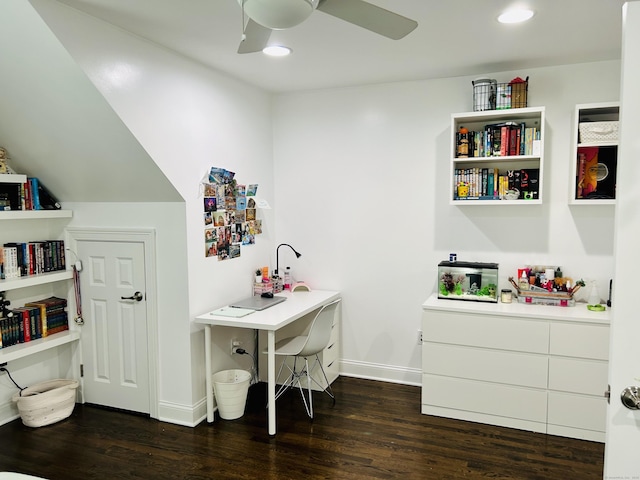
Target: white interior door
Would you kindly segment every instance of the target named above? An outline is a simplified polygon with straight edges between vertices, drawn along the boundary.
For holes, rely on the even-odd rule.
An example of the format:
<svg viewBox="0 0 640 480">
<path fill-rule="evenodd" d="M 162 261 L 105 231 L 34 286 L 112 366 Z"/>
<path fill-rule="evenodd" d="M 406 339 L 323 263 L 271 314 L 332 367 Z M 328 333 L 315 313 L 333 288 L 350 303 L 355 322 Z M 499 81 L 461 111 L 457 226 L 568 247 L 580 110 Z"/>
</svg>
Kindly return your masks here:
<svg viewBox="0 0 640 480">
<path fill-rule="evenodd" d="M 81 328 L 81 342 L 83 373 L 83 392 L 85 402 L 138 412 L 150 413 L 147 318 L 145 276 L 145 259 L 144 244 L 137 242 L 123 242 L 88 240 L 79 240 L 76 244 L 78 258 L 82 261 L 83 268 L 80 274 L 80 288 L 82 296 L 82 309 L 84 324 Z"/>
<path fill-rule="evenodd" d="M 640 117 L 640 36 L 640 1 L 625 3 L 623 19 L 623 36 L 620 131 L 620 140 L 618 153 L 615 258 L 615 274 L 613 286 L 613 318 L 611 328 L 611 341 L 609 378 L 611 389 L 610 404 L 608 410 L 607 435 L 605 450 L 604 479 L 640 479 L 640 456 L 637 451 L 640 444 L 640 410 L 627 409 L 621 402 L 621 393 L 627 386 L 640 386 L 640 325 L 638 309 L 638 236 L 640 232 L 640 204 L 638 182 L 640 175 L 640 146 L 637 130 Z"/>
</svg>

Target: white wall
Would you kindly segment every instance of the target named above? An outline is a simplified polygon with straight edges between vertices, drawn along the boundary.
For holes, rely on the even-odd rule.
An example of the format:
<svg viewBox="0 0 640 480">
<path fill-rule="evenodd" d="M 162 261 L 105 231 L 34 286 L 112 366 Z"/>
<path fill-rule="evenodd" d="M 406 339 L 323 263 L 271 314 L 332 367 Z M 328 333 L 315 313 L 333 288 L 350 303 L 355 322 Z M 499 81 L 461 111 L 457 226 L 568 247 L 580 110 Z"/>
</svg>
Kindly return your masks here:
<svg viewBox="0 0 640 480">
<path fill-rule="evenodd" d="M 416 340 L 423 302 L 436 288 L 437 264 L 454 251 L 460 260 L 500 263 L 500 288 L 509 286 L 507 278 L 525 263 L 561 265 L 565 276 L 597 280 L 602 298 L 607 298 L 608 279 L 613 275 L 613 206 L 568 206 L 574 104 L 618 100 L 620 63 L 616 61 L 487 74 L 501 82 L 529 75 L 529 106 L 546 106 L 544 205 L 538 206 L 450 206 L 449 201 L 450 114 L 472 110 L 472 77 L 410 82 L 279 95 L 274 105 L 276 202 L 278 206 L 276 242 L 289 242 L 304 255 L 284 262 L 313 287 L 338 289 L 344 293 L 342 367 L 343 373 L 419 384 L 420 351 Z"/>
<path fill-rule="evenodd" d="M 243 247 L 241 258 L 220 262 L 215 258 L 205 258 L 203 204 L 200 181 L 213 165 L 233 170 L 239 183 L 259 183 L 258 194 L 272 203 L 273 181 L 270 97 L 265 93 L 179 56 L 55 2 L 46 0 L 32 2 L 77 63 L 90 79 L 84 79 L 94 92 L 98 91 L 184 199 L 185 203 L 109 203 L 69 202 L 64 207 L 74 209 L 73 227 L 130 227 L 155 228 L 158 241 L 158 271 L 159 393 L 161 419 L 192 425 L 205 417 L 203 330 L 191 323 L 194 316 L 250 294 L 255 267 L 273 264 L 273 211 L 260 211 L 264 232 L 253 246 Z M 52 62 L 51 69 L 60 76 L 77 74 L 69 65 Z M 236 366 L 235 360 L 222 359 L 213 370 Z M 218 332 L 220 344 L 226 346 L 233 332 Z M 72 104 L 84 100 L 75 96 L 66 100 Z M 65 169 L 64 159 L 60 159 L 55 168 Z M 111 190 L 118 192 L 118 182 L 111 182 Z M 127 168 L 121 168 L 118 175 L 127 176 Z M 136 175 L 137 182 L 144 182 L 144 175 Z M 246 369 L 244 357 L 236 360 Z M 94 158 L 86 156 L 81 159 L 90 163 Z"/>
</svg>

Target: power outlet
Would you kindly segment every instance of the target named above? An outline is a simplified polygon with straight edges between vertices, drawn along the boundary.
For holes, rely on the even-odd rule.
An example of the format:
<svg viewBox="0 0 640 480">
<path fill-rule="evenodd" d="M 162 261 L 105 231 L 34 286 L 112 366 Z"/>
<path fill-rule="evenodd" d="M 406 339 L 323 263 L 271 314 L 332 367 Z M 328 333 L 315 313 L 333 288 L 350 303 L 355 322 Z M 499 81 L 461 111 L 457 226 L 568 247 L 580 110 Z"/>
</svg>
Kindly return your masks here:
<svg viewBox="0 0 640 480">
<path fill-rule="evenodd" d="M 241 343 L 237 338 L 236 340 L 235 338 L 231 340 L 231 353 L 232 355 L 237 353 L 237 349 L 240 348 L 241 348 Z"/>
<path fill-rule="evenodd" d="M 423 343 L 423 337 L 422 330 L 418 329 L 417 332 L 417 344 L 420 345 Z"/>
</svg>

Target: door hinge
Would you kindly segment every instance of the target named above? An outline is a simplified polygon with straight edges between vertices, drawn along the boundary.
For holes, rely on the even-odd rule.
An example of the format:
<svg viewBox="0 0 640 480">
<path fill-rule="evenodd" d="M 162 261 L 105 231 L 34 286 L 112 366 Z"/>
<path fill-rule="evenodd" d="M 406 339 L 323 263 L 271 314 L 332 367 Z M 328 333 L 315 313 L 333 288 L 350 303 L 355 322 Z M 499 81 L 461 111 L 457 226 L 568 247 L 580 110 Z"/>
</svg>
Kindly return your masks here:
<svg viewBox="0 0 640 480">
<path fill-rule="evenodd" d="M 82 363 L 80 366 L 80 377 L 82 378 L 84 375 L 84 366 Z"/>
<path fill-rule="evenodd" d="M 611 388 L 610 384 L 609 386 L 608 384 L 607 389 L 604 393 L 604 397 L 606 398 L 608 404 L 610 404 Z"/>
</svg>

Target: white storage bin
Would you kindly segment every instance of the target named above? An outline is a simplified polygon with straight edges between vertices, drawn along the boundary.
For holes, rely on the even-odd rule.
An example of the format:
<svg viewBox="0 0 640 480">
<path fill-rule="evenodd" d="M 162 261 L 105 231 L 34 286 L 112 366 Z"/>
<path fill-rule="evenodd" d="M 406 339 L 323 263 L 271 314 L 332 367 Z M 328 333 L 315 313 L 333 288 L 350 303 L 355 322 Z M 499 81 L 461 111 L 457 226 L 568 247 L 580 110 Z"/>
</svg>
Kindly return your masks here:
<svg viewBox="0 0 640 480">
<path fill-rule="evenodd" d="M 617 142 L 618 138 L 618 121 L 603 121 L 601 122 L 584 122 L 579 124 L 580 143 Z"/>
<path fill-rule="evenodd" d="M 12 399 L 17 405 L 23 424 L 30 427 L 39 427 L 51 424 L 64 419 L 70 416 L 75 405 L 76 395 L 76 390 L 78 386 L 78 381 L 72 380 L 57 379 L 39 383 L 24 389 L 20 392 L 13 395 Z"/>
</svg>

